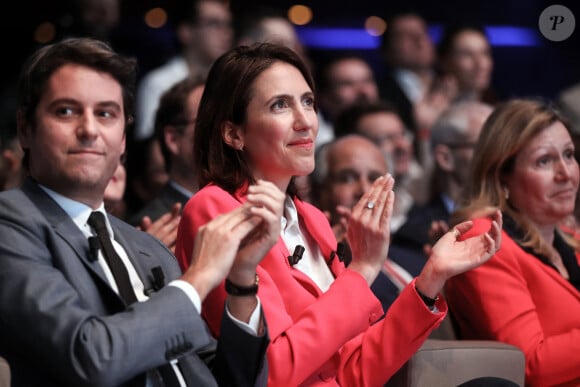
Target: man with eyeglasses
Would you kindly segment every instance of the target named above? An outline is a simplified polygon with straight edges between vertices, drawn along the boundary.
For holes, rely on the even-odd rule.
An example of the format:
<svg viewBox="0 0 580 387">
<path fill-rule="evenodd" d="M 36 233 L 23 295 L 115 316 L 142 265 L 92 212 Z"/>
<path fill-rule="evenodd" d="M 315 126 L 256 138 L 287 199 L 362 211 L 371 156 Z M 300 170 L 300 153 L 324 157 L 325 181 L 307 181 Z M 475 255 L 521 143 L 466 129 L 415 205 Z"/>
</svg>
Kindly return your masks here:
<svg viewBox="0 0 580 387">
<path fill-rule="evenodd" d="M 429 233 L 433 222 L 441 222 L 434 225 L 433 231 L 440 229 L 444 230 L 455 205 L 459 199 L 464 182 L 468 173 L 475 145 L 485 121 L 494 108 L 486 104 L 474 101 L 466 101 L 453 104 L 440 116 L 431 130 L 431 147 L 434 166 L 431 177 L 429 199 L 426 204 L 413 206 L 407 215 L 407 220 L 393 236 L 393 244 L 414 249 L 420 252 L 424 251 L 425 246 L 431 244 Z"/>
<path fill-rule="evenodd" d="M 174 85 L 161 96 L 159 107 L 155 115 L 154 135 L 160 145 L 165 167 L 169 176 L 169 181 L 155 198 L 129 219 L 129 223 L 139 226 L 146 231 L 153 222 L 163 216 L 173 218 L 172 224 L 178 225 L 183 206 L 198 189 L 197 179 L 193 166 L 193 137 L 198 108 L 204 88 L 204 80 L 200 77 L 187 77 Z M 177 227 L 171 228 L 165 227 L 168 234 L 164 240 L 172 250 L 175 243 Z"/>
<path fill-rule="evenodd" d="M 154 118 L 162 93 L 168 89 L 177 82 L 188 76 L 198 76 L 205 77 L 214 61 L 222 54 L 232 47 L 234 36 L 232 24 L 232 15 L 227 1 L 221 0 L 186 0 L 178 2 L 174 14 L 175 33 L 181 50 L 180 54 L 158 68 L 152 70 L 143 77 L 138 88 L 134 139 L 138 140 L 146 138 L 153 134 Z"/>
</svg>

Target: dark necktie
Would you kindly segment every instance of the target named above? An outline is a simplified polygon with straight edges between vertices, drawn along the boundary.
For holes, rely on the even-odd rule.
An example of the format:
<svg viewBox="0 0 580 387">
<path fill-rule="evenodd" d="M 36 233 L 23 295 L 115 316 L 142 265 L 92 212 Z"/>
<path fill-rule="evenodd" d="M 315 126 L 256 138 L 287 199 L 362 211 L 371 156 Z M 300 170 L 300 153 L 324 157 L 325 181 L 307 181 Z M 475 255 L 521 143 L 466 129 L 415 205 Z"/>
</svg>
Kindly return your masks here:
<svg viewBox="0 0 580 387">
<path fill-rule="evenodd" d="M 102 249 L 103 255 L 113 275 L 121 296 L 128 305 L 138 301 L 135 295 L 126 266 L 116 252 L 112 244 L 110 236 L 107 229 L 104 214 L 95 210 L 90 216 L 87 223 L 95 230 Z M 166 364 L 157 368 L 167 387 L 179 387 L 180 384 L 174 370 L 170 364 Z"/>
<path fill-rule="evenodd" d="M 129 276 L 126 266 L 116 252 L 112 244 L 111 239 L 106 226 L 105 217 L 103 213 L 96 211 L 91 213 L 87 223 L 95 230 L 105 259 L 112 273 L 118 288 L 120 296 L 124 299 L 127 304 L 131 304 L 137 301 Z"/>
</svg>

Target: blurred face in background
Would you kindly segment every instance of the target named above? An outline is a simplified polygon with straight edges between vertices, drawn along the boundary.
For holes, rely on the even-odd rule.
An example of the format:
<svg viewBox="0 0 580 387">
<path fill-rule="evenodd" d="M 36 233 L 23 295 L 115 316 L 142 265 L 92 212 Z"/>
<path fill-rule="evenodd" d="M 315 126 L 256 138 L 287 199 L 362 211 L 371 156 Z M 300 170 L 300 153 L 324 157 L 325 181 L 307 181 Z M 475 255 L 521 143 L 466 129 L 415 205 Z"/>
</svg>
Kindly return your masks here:
<svg viewBox="0 0 580 387">
<path fill-rule="evenodd" d="M 327 72 L 327 78 L 329 86 L 327 92 L 321 96 L 325 111 L 333 118 L 348 107 L 358 102 L 376 102 L 379 98 L 377 85 L 371 67 L 363 60 L 356 58 L 346 58 L 331 64 Z"/>
<path fill-rule="evenodd" d="M 435 52 L 433 42 L 428 34 L 427 27 L 423 19 L 416 15 L 403 15 L 393 20 L 390 27 L 390 39 L 388 51 L 386 54 L 389 61 L 393 66 L 408 69 L 415 71 L 420 71 L 428 68 L 433 65 L 435 58 Z"/>
<path fill-rule="evenodd" d="M 303 46 L 298 37 L 294 28 L 287 19 L 281 18 L 276 18 L 268 18 L 262 21 L 263 41 L 270 42 L 283 45 L 290 48 L 303 57 L 305 55 Z"/>
<path fill-rule="evenodd" d="M 478 31 L 474 30 L 466 30 L 461 32 L 454 38 L 451 50 L 450 57 L 444 61 L 445 68 L 456 78 L 460 92 L 481 92 L 488 88 L 490 83 L 493 66 L 493 61 L 491 55 L 491 49 L 487 38 Z"/>
<path fill-rule="evenodd" d="M 122 199 L 125 191 L 126 185 L 126 170 L 123 164 L 120 162 L 114 174 L 111 178 L 105 190 L 104 195 L 104 201 L 118 201 Z"/>
<path fill-rule="evenodd" d="M 338 216 L 335 211 L 336 206 L 340 205 L 348 208 L 352 208 L 377 178 L 387 173 L 387 164 L 379 148 L 371 141 L 361 136 L 353 135 L 340 138 L 330 145 L 326 155 L 326 159 L 328 168 L 326 188 L 321 193 L 321 205 L 323 209 L 331 213 L 331 224 L 338 223 Z"/>
<path fill-rule="evenodd" d="M 110 32 L 119 24 L 120 18 L 120 0 L 79 0 L 78 4 L 79 10 L 79 14 L 83 29 L 82 33 L 87 33 L 97 38 L 103 39 L 107 39 Z"/>
<path fill-rule="evenodd" d="M 413 149 L 411 136 L 405 128 L 403 123 L 397 114 L 390 112 L 378 112 L 363 116 L 358 120 L 356 131 L 370 139 L 379 146 L 386 158 L 394 164 L 392 166 L 395 177 L 404 175 L 409 172 L 410 164 L 413 158 Z"/>
<path fill-rule="evenodd" d="M 453 173 L 456 181 L 462 185 L 467 179 L 469 171 L 469 166 L 473 157 L 475 145 L 479 136 L 484 123 L 491 112 L 491 106 L 488 110 L 482 108 L 470 114 L 466 130 L 463 134 L 462 138 L 447 144 L 450 149 L 453 156 Z"/>
<path fill-rule="evenodd" d="M 194 162 L 193 143 L 195 124 L 197 118 L 197 114 L 204 88 L 204 86 L 200 85 L 192 90 L 187 98 L 186 107 L 186 112 L 187 122 L 183 129 L 175 133 L 175 139 L 172 145 L 176 148 L 175 153 L 179 156 L 174 160 L 175 166 L 180 171 L 180 175 L 185 176 L 194 175 L 193 168 Z"/>
<path fill-rule="evenodd" d="M 522 148 L 515 158 L 513 171 L 505 176 L 504 183 L 509 192 L 508 202 L 518 210 L 527 215 L 534 224 L 542 226 L 549 225 L 555 225 L 569 215 L 573 213 L 579 181 L 579 169 L 574 154 L 574 146 L 571 138 L 565 126 L 559 121 L 549 126 L 534 137 Z"/>
<path fill-rule="evenodd" d="M 215 0 L 203 0 L 198 3 L 199 13 L 197 21 L 193 24 L 189 26 L 191 33 L 182 33 L 182 39 L 189 48 L 202 60 L 209 64 L 216 60 L 217 58 L 232 47 L 234 36 L 231 13 L 227 5 L 223 2 Z"/>
</svg>

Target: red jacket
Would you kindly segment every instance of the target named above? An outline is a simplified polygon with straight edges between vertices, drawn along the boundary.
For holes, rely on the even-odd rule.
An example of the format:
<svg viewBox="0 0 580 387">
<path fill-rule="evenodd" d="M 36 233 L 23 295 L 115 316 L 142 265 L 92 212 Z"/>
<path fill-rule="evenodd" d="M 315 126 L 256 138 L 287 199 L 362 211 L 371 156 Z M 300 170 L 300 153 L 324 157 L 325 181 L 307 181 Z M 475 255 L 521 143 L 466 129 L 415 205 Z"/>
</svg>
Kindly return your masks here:
<svg viewBox="0 0 580 387">
<path fill-rule="evenodd" d="M 536 257 L 526 252 L 504 231 L 500 250 L 485 264 L 478 268 L 448 280 L 446 286 L 446 297 L 452 312 L 460 327 L 462 338 L 469 339 L 490 339 L 504 342 L 520 347 L 526 356 L 526 386 L 580 386 L 580 292 L 555 270 L 543 263 Z M 477 219 L 468 234 L 477 233 L 489 228 L 491 222 L 487 219 Z"/>
<path fill-rule="evenodd" d="M 405 289 L 389 310 L 386 318 L 377 323 L 383 312 L 380 304 L 361 275 L 346 268 L 336 257 L 329 266 L 337 279 L 324 294 L 309 277 L 289 265 L 287 258 L 290 254 L 281 237 L 257 268 L 260 281 L 258 295 L 262 304 L 271 338 L 268 350 L 269 386 L 325 385 L 364 386 L 382 386 L 414 353 L 445 316 L 447 307 L 443 300 L 437 303 L 440 313 L 432 313 L 415 292 L 413 283 Z M 218 215 L 238 207 L 245 199 L 239 191 L 234 197 L 217 186 L 207 186 L 194 195 L 185 207 L 179 229 L 176 254 L 182 267 L 187 267 L 197 229 Z M 299 215 L 325 257 L 329 257 L 337 242 L 324 214 L 311 205 L 296 199 L 295 204 Z M 211 293 L 204 302 L 202 312 L 214 334 L 218 334 L 226 294 L 222 284 Z"/>
</svg>

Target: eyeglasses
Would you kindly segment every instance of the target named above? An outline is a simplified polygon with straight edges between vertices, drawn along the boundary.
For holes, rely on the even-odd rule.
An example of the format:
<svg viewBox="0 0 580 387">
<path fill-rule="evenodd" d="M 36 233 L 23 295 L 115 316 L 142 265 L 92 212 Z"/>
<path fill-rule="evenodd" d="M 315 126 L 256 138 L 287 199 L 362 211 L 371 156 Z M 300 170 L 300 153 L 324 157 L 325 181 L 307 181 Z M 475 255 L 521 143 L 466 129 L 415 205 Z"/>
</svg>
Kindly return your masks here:
<svg viewBox="0 0 580 387">
<path fill-rule="evenodd" d="M 381 136 L 369 136 L 369 140 L 370 139 L 378 145 L 380 146 L 385 143 L 394 143 L 398 142 L 402 140 L 406 140 L 413 143 L 414 137 L 412 132 L 406 129 L 399 133 L 389 134 Z"/>
</svg>

